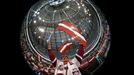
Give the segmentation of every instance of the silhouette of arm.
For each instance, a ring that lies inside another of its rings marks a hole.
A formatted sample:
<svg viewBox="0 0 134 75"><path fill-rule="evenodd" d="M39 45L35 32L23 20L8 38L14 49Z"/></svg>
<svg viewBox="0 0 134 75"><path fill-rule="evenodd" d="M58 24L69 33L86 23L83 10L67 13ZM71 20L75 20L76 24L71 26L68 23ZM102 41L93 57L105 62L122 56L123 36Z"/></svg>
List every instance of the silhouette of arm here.
<svg viewBox="0 0 134 75"><path fill-rule="evenodd" d="M51 43L49 41L48 43L48 55L50 59L51 60L54 67L56 67L57 61L57 59L54 54L51 47Z"/></svg>
<svg viewBox="0 0 134 75"><path fill-rule="evenodd" d="M82 44L81 43L78 47L77 54L76 53L76 58L81 64L82 62L82 61L84 53L84 49Z"/></svg>

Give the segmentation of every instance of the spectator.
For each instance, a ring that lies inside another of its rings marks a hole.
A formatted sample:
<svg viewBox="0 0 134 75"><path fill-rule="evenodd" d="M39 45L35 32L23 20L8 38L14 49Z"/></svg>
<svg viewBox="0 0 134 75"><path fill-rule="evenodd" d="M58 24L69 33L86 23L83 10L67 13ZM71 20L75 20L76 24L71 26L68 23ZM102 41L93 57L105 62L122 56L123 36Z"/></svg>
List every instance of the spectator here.
<svg viewBox="0 0 134 75"><path fill-rule="evenodd" d="M54 67L55 67L55 71L54 75L81 75L81 73L78 67L79 67L82 61L82 58L84 53L84 49L82 44L81 43L78 47L78 50L76 56L76 57L71 60L69 60L69 58L64 54L62 54L62 61L58 60L55 56L52 50L50 40L48 43L48 51L49 55L48 53L50 60L51 60Z"/></svg>

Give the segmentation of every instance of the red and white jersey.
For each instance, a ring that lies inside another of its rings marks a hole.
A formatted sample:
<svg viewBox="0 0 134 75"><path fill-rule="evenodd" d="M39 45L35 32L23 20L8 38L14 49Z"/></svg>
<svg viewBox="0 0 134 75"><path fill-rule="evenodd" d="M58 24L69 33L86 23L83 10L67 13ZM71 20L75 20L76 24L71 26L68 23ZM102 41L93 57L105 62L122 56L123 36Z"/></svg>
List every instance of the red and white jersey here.
<svg viewBox="0 0 134 75"><path fill-rule="evenodd" d="M76 57L75 57L66 65L65 66L63 62L58 60L55 56L51 48L48 52L49 52L49 57L52 62L52 64L55 68L55 72L54 75L81 75L81 74L78 68L79 67L81 62L82 62L84 52L83 45L79 45L78 47L78 51L77 52ZM67 71L66 73L66 68L65 70L66 66L68 68Z"/></svg>
<svg viewBox="0 0 134 75"><path fill-rule="evenodd" d="M57 60L57 65L56 66L54 75L81 75L81 73L78 67L80 66L80 65L79 61L75 58L71 60L70 63L69 63L65 65L64 64L62 61Z"/></svg>

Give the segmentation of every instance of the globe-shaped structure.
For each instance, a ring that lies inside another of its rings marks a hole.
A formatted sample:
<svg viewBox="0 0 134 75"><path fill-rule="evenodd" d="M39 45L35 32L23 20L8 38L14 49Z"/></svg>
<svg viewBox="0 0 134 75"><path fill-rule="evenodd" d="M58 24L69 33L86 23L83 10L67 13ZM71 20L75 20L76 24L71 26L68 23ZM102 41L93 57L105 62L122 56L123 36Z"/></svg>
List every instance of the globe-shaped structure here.
<svg viewBox="0 0 134 75"><path fill-rule="evenodd" d="M61 55L58 51L58 49L59 45L66 41L70 41L73 43L72 47L68 50L67 51L66 55L71 59L75 56L77 49L78 43L75 39L68 35L64 32L59 30L56 30L55 28L58 24L60 22L64 20L69 22L74 25L81 31L81 35L85 38L87 42L87 46L84 50L84 53L83 62L81 65L85 64L87 62L91 61L90 64L89 64L82 66L82 69L86 69L84 70L89 74L95 71L103 62L106 56L109 49L110 44L109 37L109 27L103 15L97 7L89 0L45 0L41 0L32 6L25 18L22 26L21 35L21 45L23 52L25 58L32 68L33 68L31 64L32 62L35 63L41 63L43 67L44 66L50 65L52 64L48 56L48 52L47 41L49 38L52 46L52 48L54 53L59 60L61 59ZM42 61L36 61L36 57L40 57L40 60ZM57 2L57 1L61 1L62 2ZM33 61L32 59L33 57Z"/></svg>

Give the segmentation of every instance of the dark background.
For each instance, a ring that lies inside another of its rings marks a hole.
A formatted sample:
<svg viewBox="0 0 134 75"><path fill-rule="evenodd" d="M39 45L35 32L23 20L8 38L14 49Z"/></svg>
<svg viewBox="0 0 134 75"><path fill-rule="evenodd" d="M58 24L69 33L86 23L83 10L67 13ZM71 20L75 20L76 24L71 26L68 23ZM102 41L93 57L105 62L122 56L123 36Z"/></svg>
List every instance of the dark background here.
<svg viewBox="0 0 134 75"><path fill-rule="evenodd" d="M4 9L0 9L2 10L1 19L5 20L1 23L2 27L1 28L1 37L3 38L0 40L4 42L1 42L2 46L1 51L2 49L1 55L2 59L1 59L4 72L3 70L1 73L5 73L3 75L25 75L34 75L32 71L29 67L27 63L25 61L22 54L21 55L20 44L20 31L23 20L28 11L32 5L38 1L39 0L11 0L13 1L1 2L5 5L0 6ZM123 30L124 32L124 23L121 22L127 21L123 19L125 18L124 12L127 11L127 10L122 2L116 2L116 0L92 0L101 10L104 13L107 20L110 26L111 32L111 47L107 58L101 68L96 71L94 75L114 75L119 74L119 75L125 72L126 66L126 61L131 61L126 57L127 55L124 56L126 43L123 42L125 42L124 35L122 31ZM127 74L129 73L128 71L126 75L133 75L131 74ZM128 33L127 35L129 36ZM123 12L123 16L122 14ZM122 9L123 8L125 9Z"/></svg>

